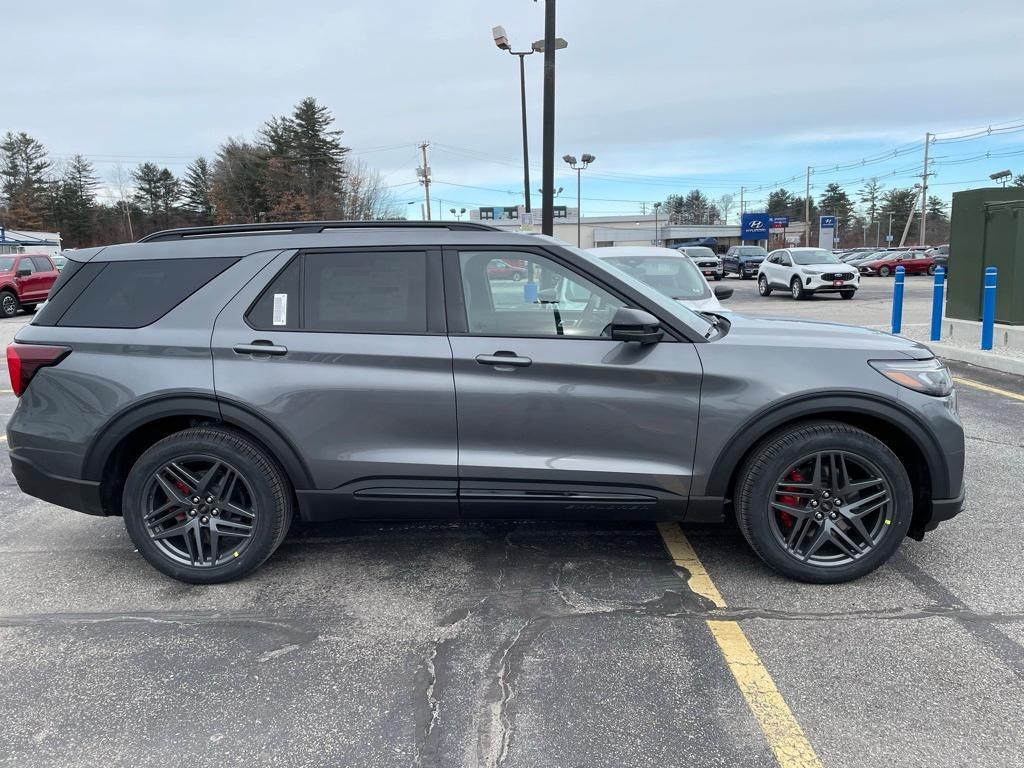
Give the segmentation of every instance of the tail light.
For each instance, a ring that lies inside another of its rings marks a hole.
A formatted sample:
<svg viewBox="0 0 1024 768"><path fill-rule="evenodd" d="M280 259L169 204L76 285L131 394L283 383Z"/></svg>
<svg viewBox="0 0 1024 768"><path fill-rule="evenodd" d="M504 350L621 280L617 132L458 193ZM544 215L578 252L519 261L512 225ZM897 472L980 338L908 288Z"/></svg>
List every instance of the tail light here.
<svg viewBox="0 0 1024 768"><path fill-rule="evenodd" d="M71 348L63 346L22 344L15 342L8 345L7 350L7 362L13 393L19 397L25 390L37 371L42 368L55 365L71 352Z"/></svg>

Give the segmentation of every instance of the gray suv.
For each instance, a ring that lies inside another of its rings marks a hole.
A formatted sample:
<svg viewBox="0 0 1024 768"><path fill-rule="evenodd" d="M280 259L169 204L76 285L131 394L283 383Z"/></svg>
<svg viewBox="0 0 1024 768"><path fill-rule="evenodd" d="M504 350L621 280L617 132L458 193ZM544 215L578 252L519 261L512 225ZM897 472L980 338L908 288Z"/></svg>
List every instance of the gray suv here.
<svg viewBox="0 0 1024 768"><path fill-rule="evenodd" d="M549 238L502 232L475 223L331 222L182 229L157 233L137 243L73 251L45 306L8 349L9 371L19 402L7 428L13 472L26 494L90 514L123 517L134 544L151 565L182 582L211 583L239 578L255 569L279 547L295 515L304 520L495 517L677 520L712 524L734 518L756 553L779 572L810 582L839 582L866 574L890 557L907 534L917 538L962 508L964 441L949 374L925 346L875 331L838 325L695 313L598 258ZM560 307L565 282L579 301ZM523 269L519 281L502 264Z"/></svg>

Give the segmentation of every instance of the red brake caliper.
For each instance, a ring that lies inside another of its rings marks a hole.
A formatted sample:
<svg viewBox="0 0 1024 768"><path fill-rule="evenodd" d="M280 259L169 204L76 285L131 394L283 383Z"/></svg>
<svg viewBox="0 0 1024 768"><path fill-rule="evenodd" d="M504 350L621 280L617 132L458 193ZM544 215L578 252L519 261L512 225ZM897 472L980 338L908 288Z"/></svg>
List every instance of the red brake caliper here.
<svg viewBox="0 0 1024 768"><path fill-rule="evenodd" d="M784 529L791 529L796 519L789 513L785 511L779 511L778 514L780 523ZM798 507L802 506L799 497L788 495L779 495L778 501L789 506ZM787 479L795 483L805 483L804 476L798 470L794 469L789 474ZM796 488L783 488L782 491L796 491Z"/></svg>
<svg viewBox="0 0 1024 768"><path fill-rule="evenodd" d="M191 492L188 486L180 480L176 479L173 482L180 492L187 497ZM180 523L186 519L185 513L183 512L175 516L175 521Z"/></svg>

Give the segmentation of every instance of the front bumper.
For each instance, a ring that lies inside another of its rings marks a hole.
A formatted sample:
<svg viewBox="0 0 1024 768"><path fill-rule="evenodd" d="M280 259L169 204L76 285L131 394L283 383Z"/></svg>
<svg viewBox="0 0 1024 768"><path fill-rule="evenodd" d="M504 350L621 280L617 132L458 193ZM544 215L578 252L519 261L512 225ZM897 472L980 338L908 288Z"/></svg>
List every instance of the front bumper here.
<svg viewBox="0 0 1024 768"><path fill-rule="evenodd" d="M843 281L826 280L819 276L813 276L801 275L805 291L817 293L834 292L838 292L848 290L857 290L859 287L859 275Z"/></svg>

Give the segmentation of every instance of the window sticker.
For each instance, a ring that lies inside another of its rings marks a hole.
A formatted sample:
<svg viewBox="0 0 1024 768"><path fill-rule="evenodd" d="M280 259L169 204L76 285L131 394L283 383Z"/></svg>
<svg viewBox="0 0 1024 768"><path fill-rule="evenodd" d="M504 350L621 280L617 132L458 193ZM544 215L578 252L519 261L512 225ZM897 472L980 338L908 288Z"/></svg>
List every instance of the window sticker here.
<svg viewBox="0 0 1024 768"><path fill-rule="evenodd" d="M283 326L287 324L287 305L288 293L274 293L272 324L276 326Z"/></svg>

